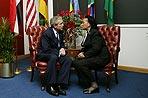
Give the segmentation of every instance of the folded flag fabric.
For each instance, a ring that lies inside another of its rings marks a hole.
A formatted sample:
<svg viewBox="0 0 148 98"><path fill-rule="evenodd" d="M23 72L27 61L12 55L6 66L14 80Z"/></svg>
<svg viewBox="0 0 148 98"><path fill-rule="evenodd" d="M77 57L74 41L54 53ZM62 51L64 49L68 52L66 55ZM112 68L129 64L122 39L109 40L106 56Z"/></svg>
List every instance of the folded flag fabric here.
<svg viewBox="0 0 148 98"><path fill-rule="evenodd" d="M109 25L113 25L114 24L113 13L113 0L105 0L104 3L104 10L106 11L107 15L107 24Z"/></svg>
<svg viewBox="0 0 148 98"><path fill-rule="evenodd" d="M78 0L70 0L70 11L72 11L76 13L78 12L76 11L79 11L80 10L79 5L79 4Z"/></svg>
<svg viewBox="0 0 148 98"><path fill-rule="evenodd" d="M94 0L88 0L88 15L95 17L94 2Z"/></svg>

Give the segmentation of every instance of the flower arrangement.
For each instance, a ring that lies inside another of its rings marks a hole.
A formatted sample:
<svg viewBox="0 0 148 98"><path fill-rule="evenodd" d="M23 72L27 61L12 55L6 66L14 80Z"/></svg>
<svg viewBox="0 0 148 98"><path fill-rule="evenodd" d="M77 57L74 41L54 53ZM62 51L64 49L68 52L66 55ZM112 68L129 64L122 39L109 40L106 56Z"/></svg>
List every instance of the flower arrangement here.
<svg viewBox="0 0 148 98"><path fill-rule="evenodd" d="M65 11L61 11L59 15L58 13L57 16L62 16L64 24L64 30L65 42L70 42L71 44L73 40L74 42L78 36L82 36L82 30L80 26L80 25L82 22L82 20L81 20L83 17L81 12L79 11L78 10L76 15L74 12L71 12L67 10Z"/></svg>

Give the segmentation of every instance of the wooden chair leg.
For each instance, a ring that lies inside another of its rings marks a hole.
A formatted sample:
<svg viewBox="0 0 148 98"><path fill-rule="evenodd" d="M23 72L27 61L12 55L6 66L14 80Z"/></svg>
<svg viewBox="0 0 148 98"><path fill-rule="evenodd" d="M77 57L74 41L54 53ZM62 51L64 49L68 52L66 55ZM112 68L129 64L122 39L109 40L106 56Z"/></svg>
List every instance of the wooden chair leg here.
<svg viewBox="0 0 148 98"><path fill-rule="evenodd" d="M106 90L109 94L110 92L110 83L111 77L111 73L107 73L109 74L106 74L107 78L107 85Z"/></svg>
<svg viewBox="0 0 148 98"><path fill-rule="evenodd" d="M44 79L45 73L42 73L40 72L41 85L41 91L44 91L45 89L45 84Z"/></svg>
<svg viewBox="0 0 148 98"><path fill-rule="evenodd" d="M115 72L115 79L117 85L118 83L118 78L117 69Z"/></svg>
<svg viewBox="0 0 148 98"><path fill-rule="evenodd" d="M32 69L30 81L32 82L33 81L34 73L34 67L31 67Z"/></svg>

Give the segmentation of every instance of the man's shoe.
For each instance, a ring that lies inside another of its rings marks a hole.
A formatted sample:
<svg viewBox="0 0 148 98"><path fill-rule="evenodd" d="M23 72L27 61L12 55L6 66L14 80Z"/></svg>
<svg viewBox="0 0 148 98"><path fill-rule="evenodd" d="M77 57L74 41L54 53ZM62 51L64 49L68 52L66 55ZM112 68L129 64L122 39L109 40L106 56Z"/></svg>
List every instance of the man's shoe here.
<svg viewBox="0 0 148 98"><path fill-rule="evenodd" d="M60 85L61 89L68 90L68 84L65 84L61 83Z"/></svg>
<svg viewBox="0 0 148 98"><path fill-rule="evenodd" d="M46 92L47 92L52 95L55 96L59 96L59 94L52 86L48 88L46 88Z"/></svg>
<svg viewBox="0 0 148 98"><path fill-rule="evenodd" d="M60 87L60 84L56 90L58 93L58 94L62 95L66 95L66 91Z"/></svg>

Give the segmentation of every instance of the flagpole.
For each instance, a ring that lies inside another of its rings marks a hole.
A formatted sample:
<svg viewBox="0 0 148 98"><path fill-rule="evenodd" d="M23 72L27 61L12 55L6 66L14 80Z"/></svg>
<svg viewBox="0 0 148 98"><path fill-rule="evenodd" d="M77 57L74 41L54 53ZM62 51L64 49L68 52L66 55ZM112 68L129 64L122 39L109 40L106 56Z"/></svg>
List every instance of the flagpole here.
<svg viewBox="0 0 148 98"><path fill-rule="evenodd" d="M32 71L31 64L32 64L31 59L31 55L30 58L30 66L27 68L26 69L27 72L31 72Z"/></svg>
<svg viewBox="0 0 148 98"><path fill-rule="evenodd" d="M23 72L19 69L18 68L18 61L17 48L17 40L18 34L14 34L16 35L15 38L16 36L15 42L15 46L16 50L15 48L16 53L15 51L16 59L16 65L14 73L17 74L19 74Z"/></svg>
<svg viewBox="0 0 148 98"><path fill-rule="evenodd" d="M26 67L26 71L28 72L32 72L32 69L30 65L27 69Z"/></svg>

